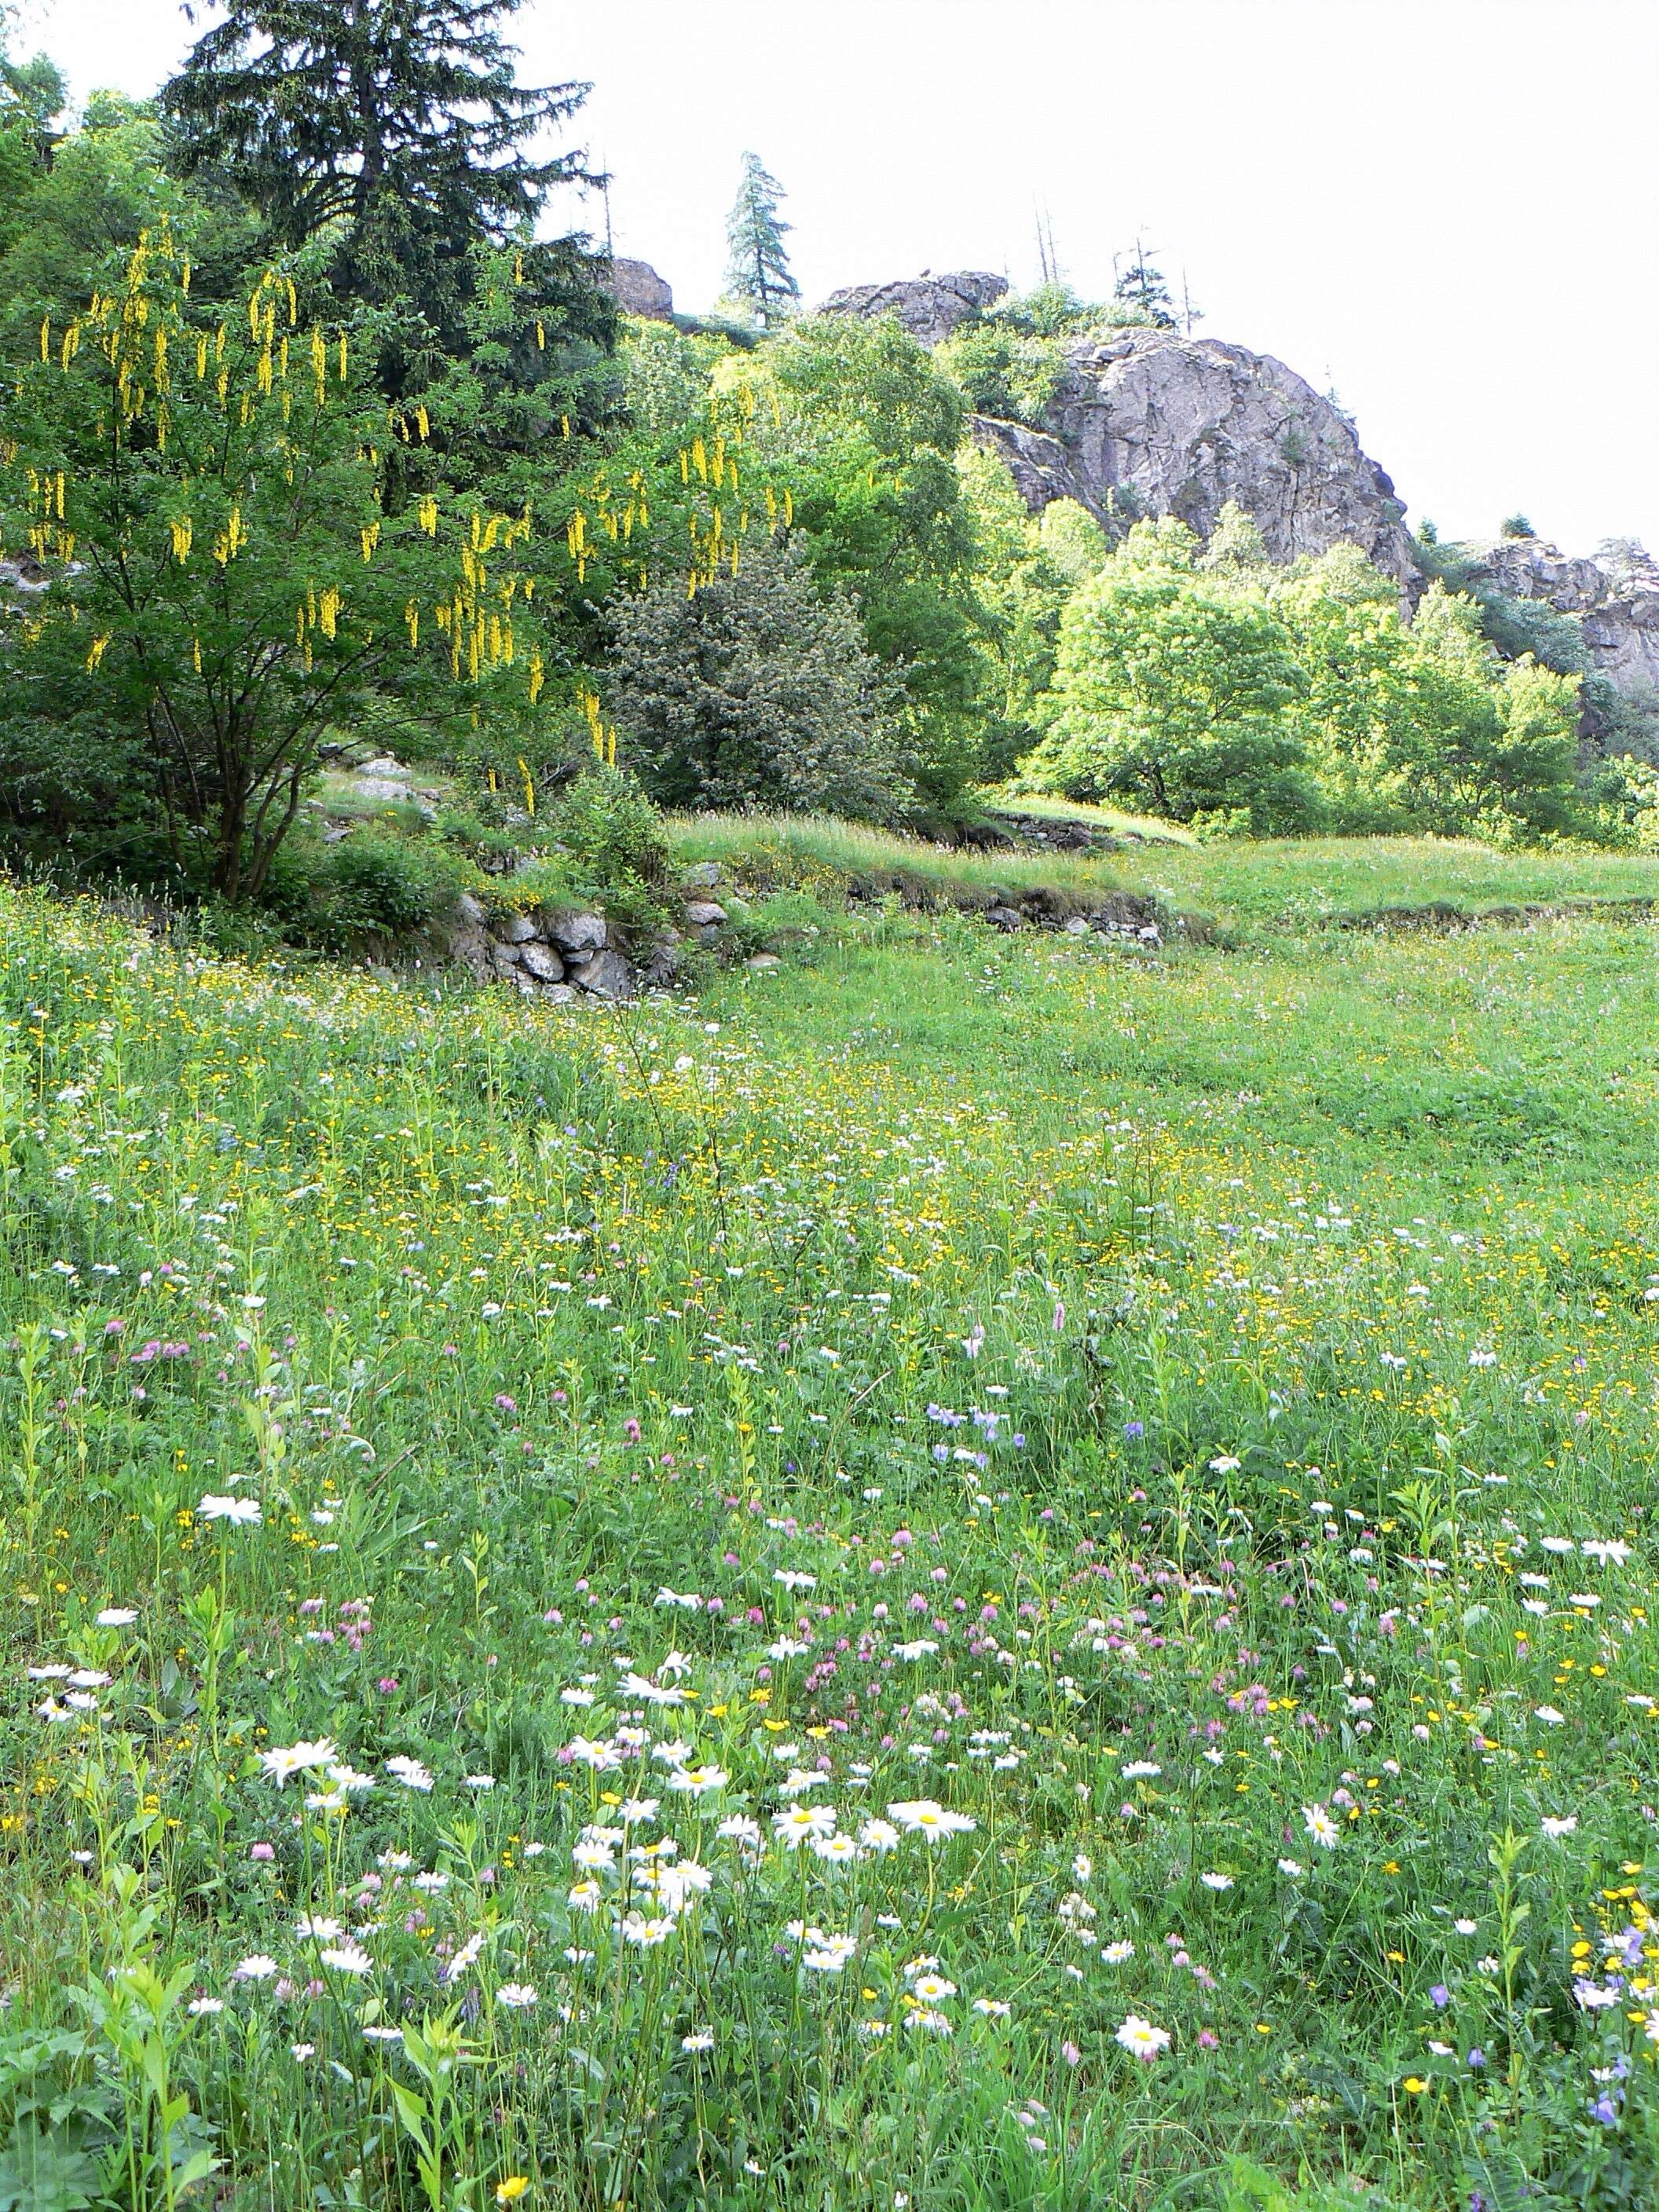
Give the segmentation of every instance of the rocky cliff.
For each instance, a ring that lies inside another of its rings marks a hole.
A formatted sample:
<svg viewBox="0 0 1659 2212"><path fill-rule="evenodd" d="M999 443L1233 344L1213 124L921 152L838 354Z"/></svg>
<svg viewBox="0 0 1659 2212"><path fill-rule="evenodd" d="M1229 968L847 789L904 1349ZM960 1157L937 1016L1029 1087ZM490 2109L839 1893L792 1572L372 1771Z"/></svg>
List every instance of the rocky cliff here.
<svg viewBox="0 0 1659 2212"><path fill-rule="evenodd" d="M971 425L976 441L1003 453L1022 493L1035 511L1060 495L1079 500L1108 524L1119 526L1141 514L1174 514L1206 536L1230 499L1253 514L1273 560L1283 562L1350 540L1409 589L1420 580L1401 506L1388 475L1363 453L1350 420L1281 362L1231 343L1136 327L1077 340L1067 348L1064 372L1040 429L981 416ZM994 303L1007 289L1002 279L975 271L847 289L830 296L819 312L872 317L890 312L929 346Z"/></svg>
<svg viewBox="0 0 1659 2212"><path fill-rule="evenodd" d="M609 265L608 287L623 313L653 320L670 321L673 313L673 298L671 286L648 263L627 258L613 258Z"/></svg>
<svg viewBox="0 0 1659 2212"><path fill-rule="evenodd" d="M1563 555L1551 542L1531 537L1504 539L1466 551L1465 572L1471 586L1491 587L1514 599L1542 601L1559 611L1580 617L1585 646L1596 670L1627 696L1659 685L1659 565L1640 553L1614 567L1595 560Z"/></svg>
<svg viewBox="0 0 1659 2212"><path fill-rule="evenodd" d="M1005 452L1030 504L1068 493L1106 520L1143 513L1175 515L1206 537L1229 500L1254 516L1273 560L1284 563L1346 540L1358 545L1379 567L1409 586L1419 574L1401 505L1389 476L1363 453L1350 419L1282 362L1237 345L1158 330L1132 328L1073 343L1040 439L1018 427L976 417L975 435Z"/></svg>
<svg viewBox="0 0 1659 2212"><path fill-rule="evenodd" d="M890 313L925 345L937 344L961 324L973 319L1001 298L1008 289L1006 279L988 272L958 272L936 276L927 271L919 278L848 287L832 294L819 307L818 313L842 313L869 319Z"/></svg>

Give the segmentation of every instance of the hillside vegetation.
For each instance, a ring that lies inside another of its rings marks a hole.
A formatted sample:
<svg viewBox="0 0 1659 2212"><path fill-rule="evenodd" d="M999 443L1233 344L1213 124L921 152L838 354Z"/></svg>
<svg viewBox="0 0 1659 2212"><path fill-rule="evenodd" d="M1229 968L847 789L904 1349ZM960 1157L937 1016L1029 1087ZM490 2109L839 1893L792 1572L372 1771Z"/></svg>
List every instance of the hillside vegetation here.
<svg viewBox="0 0 1659 2212"><path fill-rule="evenodd" d="M24 893L0 893L5 1231L0 1442L14 1697L0 1725L5 2181L21 2203L447 2205L1277 2206L1639 2203L1659 2171L1650 1895L1656 1670L1651 1538L1658 986L1650 932L1584 919L1406 938L1316 927L1316 908L1395 890L1397 853L1355 874L1316 849L1290 897L1280 853L1109 855L1253 924L1235 945L1143 951L895 907L830 912L781 972L717 976L699 1000L553 1019L501 996L214 960ZM1463 898L1603 889L1607 876L1450 849L1416 861Z"/></svg>

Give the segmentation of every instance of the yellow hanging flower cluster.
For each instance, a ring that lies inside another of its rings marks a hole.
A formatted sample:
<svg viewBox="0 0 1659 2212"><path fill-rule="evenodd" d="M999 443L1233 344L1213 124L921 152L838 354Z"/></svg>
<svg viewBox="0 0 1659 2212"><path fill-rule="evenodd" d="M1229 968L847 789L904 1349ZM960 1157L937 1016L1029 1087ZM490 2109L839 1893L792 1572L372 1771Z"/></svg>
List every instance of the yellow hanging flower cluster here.
<svg viewBox="0 0 1659 2212"><path fill-rule="evenodd" d="M94 360L114 443L166 453L185 407L222 410L222 428L197 440L176 480L176 505L155 517L154 554L180 571L191 562L203 481L218 483L220 524L204 524L216 568L228 574L248 547L268 502L248 488L257 482L301 487L309 465L308 446L289 435L292 407L305 401L303 365L308 355L315 407L326 408L352 371L345 334L300 325L298 293L288 275L268 269L254 279L234 317L201 326L186 314L189 270L164 222L140 234L120 279L95 291L87 311L58 329L45 316L37 334L41 373L69 373L83 343L97 350ZM520 604L532 601L538 579L517 567L514 555L533 534L529 508L520 514L466 513L454 548L460 579L435 603L410 596L402 607L410 651L422 650L425 621L434 619L453 674L477 680L488 672L514 670L526 662ZM644 478L636 473L616 500L605 486L567 526L567 540L580 570L598 542L624 547L647 520ZM68 564L74 557L73 484L62 469L28 471L28 545L37 558ZM310 673L320 645L340 641L351 614L342 580L307 580L294 611L294 653ZM439 499L426 494L404 520L374 514L356 529L362 562L384 556L388 540L414 528L435 541L442 526ZM388 413L388 437L357 446L362 466L379 471L380 443L427 441L433 427L425 404ZM544 696L548 677L539 652L530 655L526 684L532 706ZM117 630L97 635L85 653L88 671L98 668ZM225 434L240 429L258 439L258 450L239 449ZM374 631L362 612L353 642L374 643ZM18 629L41 635L50 617L44 611ZM201 673L203 643L192 636L190 662ZM15 465L15 445L0 447L5 466Z"/></svg>
<svg viewBox="0 0 1659 2212"><path fill-rule="evenodd" d="M617 757L617 734L614 726L604 723L599 697L586 685L579 684L577 690L577 702L586 721L596 757L602 765L615 766Z"/></svg>
<svg viewBox="0 0 1659 2212"><path fill-rule="evenodd" d="M216 535L214 546L214 559L222 567L228 566L246 546L248 540L239 505L234 505L224 528Z"/></svg>

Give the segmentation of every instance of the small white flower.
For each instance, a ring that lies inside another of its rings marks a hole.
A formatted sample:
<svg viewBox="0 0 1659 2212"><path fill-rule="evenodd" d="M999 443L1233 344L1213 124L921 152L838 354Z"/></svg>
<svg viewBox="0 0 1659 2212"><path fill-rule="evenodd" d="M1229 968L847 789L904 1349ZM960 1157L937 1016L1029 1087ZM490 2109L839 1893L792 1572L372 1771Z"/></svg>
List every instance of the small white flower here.
<svg viewBox="0 0 1659 2212"><path fill-rule="evenodd" d="M1535 1717L1547 1725L1553 1726L1564 1724L1565 1716L1553 1707L1547 1705L1541 1705L1534 1710Z"/></svg>
<svg viewBox="0 0 1659 2212"><path fill-rule="evenodd" d="M477 1961L483 1948L485 1938L481 1932L469 1938L441 1972L441 1978L447 1983L453 1983L462 1978Z"/></svg>
<svg viewBox="0 0 1659 2212"><path fill-rule="evenodd" d="M538 1991L532 1984L508 1983L501 1984L496 1992L497 2002L510 2009L529 2009L538 2002Z"/></svg>
<svg viewBox="0 0 1659 2212"><path fill-rule="evenodd" d="M951 1834L972 1832L978 1825L970 1816L945 1809L933 1800L899 1802L887 1806L888 1814L908 1832L925 1835L930 1842L937 1842Z"/></svg>
<svg viewBox="0 0 1659 2212"><path fill-rule="evenodd" d="M290 1747L273 1747L258 1754L264 1774L282 1786L291 1774L325 1768L338 1759L337 1747L331 1739L325 1738L312 1741L301 1741Z"/></svg>
<svg viewBox="0 0 1659 2212"><path fill-rule="evenodd" d="M1306 1870L1302 1863L1288 1857L1280 1857L1277 1863L1279 1870L1291 1879L1300 1879Z"/></svg>
<svg viewBox="0 0 1659 2212"><path fill-rule="evenodd" d="M1604 1565L1610 1564L1623 1567L1631 1557L1631 1547L1625 1542L1618 1540L1585 1540L1581 1546L1582 1553Z"/></svg>
<svg viewBox="0 0 1659 2212"><path fill-rule="evenodd" d="M368 1953L355 1942L348 1942L337 1947L322 1948L319 1954L321 1965L332 1970L355 1976L362 1976L371 1971L372 1961Z"/></svg>
<svg viewBox="0 0 1659 2212"><path fill-rule="evenodd" d="M1127 1939L1118 1939L1102 1947L1100 1954L1103 1960L1112 1966L1124 1963L1135 1955L1135 1947L1133 1942Z"/></svg>
<svg viewBox="0 0 1659 2212"><path fill-rule="evenodd" d="M1577 1815L1569 1814L1562 1817L1545 1816L1540 1820L1542 1835L1553 1840L1573 1833L1577 1826Z"/></svg>
<svg viewBox="0 0 1659 2212"><path fill-rule="evenodd" d="M1170 2033L1134 2014L1129 2014L1115 2033L1115 2040L1139 2061L1155 2061L1170 2043Z"/></svg>
<svg viewBox="0 0 1659 2212"><path fill-rule="evenodd" d="M192 2000L187 2008L192 2016L213 2015L224 2011L224 2001L218 1998L204 1996Z"/></svg>
<svg viewBox="0 0 1659 2212"><path fill-rule="evenodd" d="M274 1977L278 1970L276 1961L266 1954L254 1954L242 1960L233 1971L233 1978L240 1981L262 1981Z"/></svg>
<svg viewBox="0 0 1659 2212"><path fill-rule="evenodd" d="M199 1517L204 1521L223 1520L235 1526L259 1526L262 1522L262 1511L258 1502L252 1498L240 1498L209 1493L201 1498L196 1510Z"/></svg>
<svg viewBox="0 0 1659 2212"><path fill-rule="evenodd" d="M1233 1887L1233 1877L1224 1874L1212 1871L1203 1873L1200 1878L1203 1886L1215 1893L1224 1892Z"/></svg>
<svg viewBox="0 0 1659 2212"><path fill-rule="evenodd" d="M132 1626L138 1618L137 1611L131 1608L112 1607L102 1609L96 1616L96 1625L101 1627L119 1628Z"/></svg>
<svg viewBox="0 0 1659 2212"><path fill-rule="evenodd" d="M1328 1850L1334 1850L1340 1838L1340 1831L1339 1825L1322 1806L1312 1806L1303 1808L1303 1818L1305 1829L1311 1838L1321 1847Z"/></svg>
<svg viewBox="0 0 1659 2212"><path fill-rule="evenodd" d="M789 1849L793 1850L815 1838L826 1838L834 1833L837 1824L837 1815L832 1808L795 1803L772 1815L773 1832Z"/></svg>

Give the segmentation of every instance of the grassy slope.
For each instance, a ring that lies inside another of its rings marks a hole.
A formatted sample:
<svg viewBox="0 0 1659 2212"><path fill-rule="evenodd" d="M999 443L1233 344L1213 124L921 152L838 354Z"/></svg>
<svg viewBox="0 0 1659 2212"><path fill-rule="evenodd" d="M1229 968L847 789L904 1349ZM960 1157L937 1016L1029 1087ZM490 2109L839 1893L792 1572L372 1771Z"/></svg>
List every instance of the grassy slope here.
<svg viewBox="0 0 1659 2212"><path fill-rule="evenodd" d="M175 2072L253 2200L297 2210L361 2162L369 2203L414 2208L387 2102L413 2062L360 2039L366 2000L410 2022L446 2006L431 1948L490 1929L451 2157L480 2205L516 2172L544 2204L768 2203L744 2154L793 2201L847 2208L1211 2203L1237 2151L1283 2176L1364 2175L1370 2204L1431 2212L1528 2172L1572 2203L1613 2160L1628 2203L1659 2183L1650 2066L1639 2057L1613 2127L1587 2120L1592 2068L1645 2042L1640 2021L1574 2007L1572 1945L1628 1924L1649 1859L1655 1726L1626 1697L1659 1692L1659 1578L1648 1555L1659 1165L1659 979L1652 932L1583 922L1412 942L1273 928L1245 949L1153 958L941 916L863 923L774 975L726 975L696 1007L561 1019L499 997L437 1006L361 978L296 992L0 894L0 1011L16 1025L11 1081L33 1149L10 1201L0 1322L58 1325L3 1374L14 1662L94 1657L165 1831L93 1771L90 1729L0 1719L11 2022L66 2024L65 1982L100 1982L126 1924L65 1855L154 1857L162 1923L139 1949L226 2002L237 2027L169 2015ZM645 1723L696 1740L769 1827L787 1743L843 1819L925 1792L976 1819L974 1834L835 1873L777 1850L742 1881L699 1804L669 1797L659 1824L719 1871L700 1936L606 1963L602 2003L563 1949L611 1939L565 1906L568 1844L605 1780L558 1763L558 1744L614 1726L612 1653L652 1672L678 1645L698 1705ZM374 1968L332 2004L230 1982L232 1962L259 1949L304 1981L294 1912L332 1908L391 1846L449 1873L445 1892L356 1905ZM438 1776L429 1797L381 1785L335 1832L340 1873L248 1765L252 1746L329 1733L360 1769L410 1753ZM860 2020L904 2020L906 1959L939 1958L955 2035L863 2039ZM1503 1946L1504 1894L1486 1854L1509 1822L1522 1838L1511 1990L1477 1965ZM859 1938L848 1975L800 1977L782 1928L796 1916ZM235 1480L265 1502L267 1527L217 1536L185 1510ZM1309 882L1393 885L1402 855L1307 855ZM1237 913L1272 915L1267 853L1224 850ZM1172 2031L1170 2055L1139 2070L1113 2040L1131 2010ZM1626 1568L1541 1553L1540 1534L1630 1539ZM1135 1955L1113 1966L1076 1941L1075 1893ZM1547 898L1613 878L1540 861L1513 868ZM1001 1411L1000 1438L930 1420L929 1405ZM340 1607L368 1597L374 1626L362 1658L346 1649ZM210 1604L221 1576L237 1618L210 1675ZM1522 1612L1516 1565L1552 1577L1541 1617ZM767 1641L805 1622L812 1657L769 1661ZM1342 1832L1328 1854L1307 1833L1304 1808L1330 1808ZM1006 1736L1022 1763L994 1775L969 1738ZM359 2075L352 2087L288 2052L298 2037ZM537 1985L538 2011L514 2015L493 1994L507 1979ZM88 1626L109 1601L138 1607L131 1633ZM564 2056L560 2005L584 2027L580 2066ZM678 2040L707 2019L717 2039L705 2063ZM662 1585L725 1609L660 1609Z"/></svg>
<svg viewBox="0 0 1659 2212"><path fill-rule="evenodd" d="M1307 927L1403 908L1449 905L1471 916L1505 906L1659 898L1659 855L1506 853L1471 842L1418 838L1284 841L1200 845L1178 834L1103 856L954 851L873 829L821 817L690 816L672 817L675 852L684 860L714 859L757 881L836 884L850 877L899 873L934 886L945 896L984 896L998 887L1020 890L1051 883L1079 898L1121 888L1159 898L1177 910L1206 915L1232 932ZM1130 819L1072 805L1063 812L1109 827ZM1160 825L1138 823L1150 836Z"/></svg>

